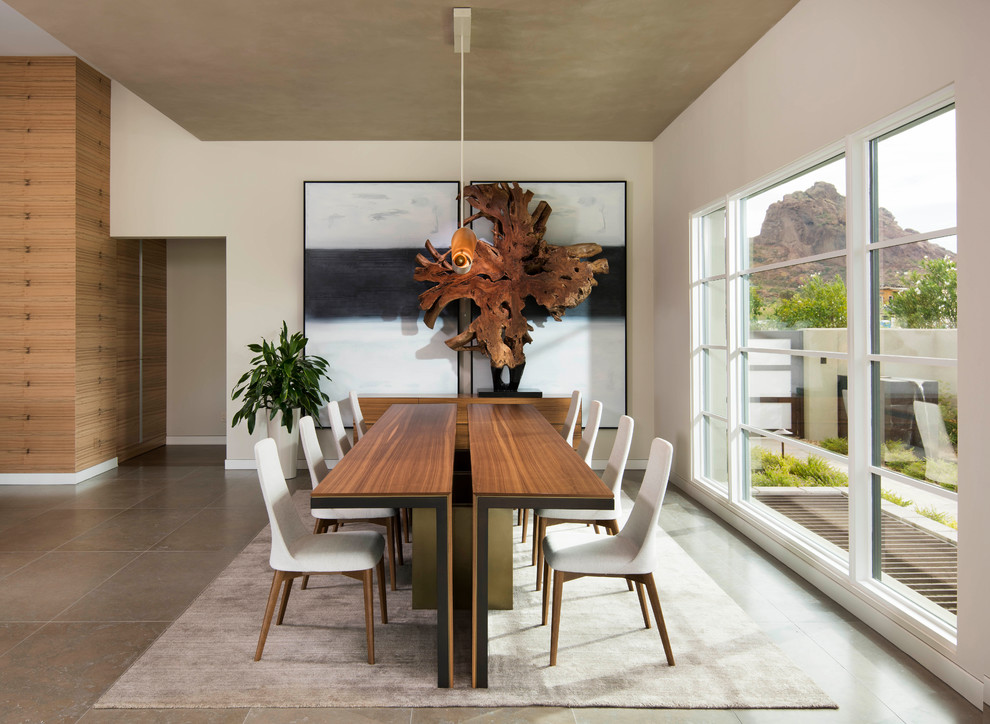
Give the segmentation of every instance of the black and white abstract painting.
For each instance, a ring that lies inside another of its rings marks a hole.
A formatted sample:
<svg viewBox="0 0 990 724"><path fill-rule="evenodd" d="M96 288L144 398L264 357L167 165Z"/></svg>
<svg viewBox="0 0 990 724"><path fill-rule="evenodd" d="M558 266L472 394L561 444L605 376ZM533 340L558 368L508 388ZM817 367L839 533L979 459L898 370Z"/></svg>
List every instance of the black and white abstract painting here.
<svg viewBox="0 0 990 724"><path fill-rule="evenodd" d="M426 287L413 279L416 254L422 251L428 238L438 247L446 246L458 225L457 182L304 182L304 305L305 333L309 340L307 353L321 355L329 361L332 381L323 383L331 399L345 399L351 389L363 394L421 395L426 394L454 395L458 392L457 357L443 342L457 333L456 309L446 310L432 331L422 324L418 296Z"/></svg>
<svg viewBox="0 0 990 724"><path fill-rule="evenodd" d="M552 209L544 239L549 243L562 246L593 242L603 248L602 256L609 262L609 274L595 276L598 284L583 303L567 311L562 321L557 322L540 306L529 301L524 312L534 330L531 334L533 342L525 347L526 365L519 388L541 390L544 396L569 396L574 389L582 390L583 419L587 419L591 399L603 402L602 427L616 427L620 416L626 412L626 183L622 181L598 182L518 182L521 187L534 192L529 211L544 199ZM473 390L490 389L492 385L489 359L475 353L472 365ZM480 219L472 225L478 237L491 241L491 223Z"/></svg>

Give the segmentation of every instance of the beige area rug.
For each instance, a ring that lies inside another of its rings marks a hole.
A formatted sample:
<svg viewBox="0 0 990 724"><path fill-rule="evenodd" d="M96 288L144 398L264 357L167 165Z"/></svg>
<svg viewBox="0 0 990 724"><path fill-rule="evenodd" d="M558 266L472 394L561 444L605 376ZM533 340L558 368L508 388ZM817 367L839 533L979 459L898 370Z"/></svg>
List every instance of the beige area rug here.
<svg viewBox="0 0 990 724"><path fill-rule="evenodd" d="M341 576L312 578L309 590L294 589L283 626L272 626L261 662L252 661L271 579L268 528L259 535L95 705L99 708L368 707L532 706L690 708L834 708L834 703L766 637L754 623L670 537L660 535L663 566L656 576L677 665L668 668L656 628L644 629L636 595L628 591L623 580L582 579L565 584L558 665L549 668L550 628L540 626L541 594L534 590L535 570L530 564L530 544L520 544L516 527L514 610L490 613L490 687L486 690L470 688L470 621L466 613L455 616L455 689L436 689L435 611L412 611L409 585L387 595L390 624L381 625L376 594L376 665L367 665L361 583ZM591 535L584 527L566 533L577 536ZM308 499L303 493L297 501L303 511Z"/></svg>

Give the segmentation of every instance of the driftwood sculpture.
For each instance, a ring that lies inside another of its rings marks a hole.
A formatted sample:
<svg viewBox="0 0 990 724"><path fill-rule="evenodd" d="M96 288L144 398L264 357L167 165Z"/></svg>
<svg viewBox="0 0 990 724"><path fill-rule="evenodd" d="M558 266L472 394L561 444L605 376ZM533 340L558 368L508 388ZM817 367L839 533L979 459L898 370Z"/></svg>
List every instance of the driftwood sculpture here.
<svg viewBox="0 0 990 724"><path fill-rule="evenodd" d="M530 334L533 328L522 314L528 296L544 307L559 322L566 310L580 304L597 284L594 275L608 273L607 259L586 260L602 252L600 245L590 243L562 246L547 243L543 238L552 208L543 200L531 215L528 209L534 194L515 183L467 185L462 192L469 205L477 210L465 223L484 217L493 223L492 245L479 240L469 272L457 275L446 254L441 254L428 239L425 246L432 259L418 253L414 279L435 284L419 296L420 307L426 311L424 321L432 329L441 311L452 301L466 298L472 300L480 310L477 318L461 333L445 342L452 350L479 352L490 358L493 371L508 367L516 380L525 362L524 345L532 341Z"/></svg>

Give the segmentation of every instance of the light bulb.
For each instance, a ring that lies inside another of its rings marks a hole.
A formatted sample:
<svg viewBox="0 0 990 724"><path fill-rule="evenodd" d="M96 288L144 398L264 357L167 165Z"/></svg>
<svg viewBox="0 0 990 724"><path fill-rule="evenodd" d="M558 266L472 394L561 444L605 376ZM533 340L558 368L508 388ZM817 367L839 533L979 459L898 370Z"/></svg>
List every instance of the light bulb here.
<svg viewBox="0 0 990 724"><path fill-rule="evenodd" d="M450 257L455 273L462 274L468 272L471 268L473 263L477 241L475 233L469 227L461 227L456 230L452 236Z"/></svg>

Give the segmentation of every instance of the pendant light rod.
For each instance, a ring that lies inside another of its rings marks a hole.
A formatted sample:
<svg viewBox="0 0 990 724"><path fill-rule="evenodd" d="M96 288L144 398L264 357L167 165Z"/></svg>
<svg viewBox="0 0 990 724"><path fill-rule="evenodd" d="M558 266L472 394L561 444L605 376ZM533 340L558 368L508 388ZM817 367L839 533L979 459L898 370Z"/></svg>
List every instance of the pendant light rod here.
<svg viewBox="0 0 990 724"><path fill-rule="evenodd" d="M464 138L465 116L464 75L464 54L470 51L471 8L453 8L454 48L460 55L460 168L459 187L460 209L462 221L452 238L450 254L451 264L455 273L464 274L471 270L473 263L477 240L473 230L464 226L464 220L467 216L464 212L465 203L464 194Z"/></svg>
<svg viewBox="0 0 990 724"><path fill-rule="evenodd" d="M461 197L461 207L463 219L464 161L465 98L464 93L464 54L470 52L471 22L471 7L454 7L453 12L454 51L460 54L460 163L459 190Z"/></svg>

